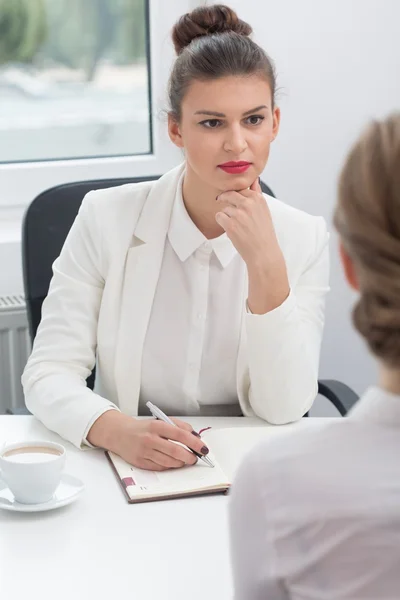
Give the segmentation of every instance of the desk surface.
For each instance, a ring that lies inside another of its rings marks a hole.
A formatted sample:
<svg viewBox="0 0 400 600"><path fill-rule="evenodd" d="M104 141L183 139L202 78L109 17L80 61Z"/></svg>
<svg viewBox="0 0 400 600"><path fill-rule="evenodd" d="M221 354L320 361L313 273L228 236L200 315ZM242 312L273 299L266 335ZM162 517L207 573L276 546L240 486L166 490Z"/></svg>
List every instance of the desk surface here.
<svg viewBox="0 0 400 600"><path fill-rule="evenodd" d="M226 600L232 597L232 585L229 561L227 515L228 498L222 495L129 505L102 451L89 449L84 451L79 450L49 431L31 416L0 416L0 444L22 440L37 439L60 441L67 447L67 460L65 472L75 475L85 481L86 491L76 502L58 510L40 513L16 513L0 510L0 596L6 600L91 600L122 599L153 600L158 598L178 600ZM242 418L191 418L194 428L210 425L216 427L261 425L261 420ZM316 427L328 419L304 419L296 424L274 428L274 433L300 427Z"/></svg>

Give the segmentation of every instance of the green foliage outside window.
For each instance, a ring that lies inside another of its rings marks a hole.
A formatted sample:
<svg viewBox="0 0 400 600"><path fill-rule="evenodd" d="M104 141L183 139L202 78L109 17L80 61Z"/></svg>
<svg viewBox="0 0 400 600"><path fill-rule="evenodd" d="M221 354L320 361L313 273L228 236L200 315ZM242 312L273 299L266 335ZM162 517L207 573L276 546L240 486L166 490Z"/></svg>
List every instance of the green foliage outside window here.
<svg viewBox="0 0 400 600"><path fill-rule="evenodd" d="M0 65L9 62L31 62L45 41L47 33L46 13L45 9L44 0L0 0Z"/></svg>
<svg viewBox="0 0 400 600"><path fill-rule="evenodd" d="M9 63L25 63L37 66L59 64L74 69L82 69L88 81L93 79L99 61L106 61L121 65L144 61L146 55L145 0L0 0L0 66Z"/></svg>

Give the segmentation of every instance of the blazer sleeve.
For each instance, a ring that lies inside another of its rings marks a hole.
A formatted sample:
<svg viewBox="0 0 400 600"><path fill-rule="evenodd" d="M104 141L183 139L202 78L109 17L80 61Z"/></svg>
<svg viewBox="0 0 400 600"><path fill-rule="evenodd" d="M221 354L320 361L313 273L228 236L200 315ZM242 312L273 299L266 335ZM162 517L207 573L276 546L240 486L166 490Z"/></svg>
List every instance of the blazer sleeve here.
<svg viewBox="0 0 400 600"><path fill-rule="evenodd" d="M329 237L324 219L318 217L314 231L314 242L309 258L296 282L292 286L288 297L281 306L264 315L245 314L250 384L248 396L248 405L243 408L246 415L254 414L273 424L282 424L298 420L310 409L318 391L318 378L319 360L324 321L325 297L329 289L329 252L328 245Z"/></svg>
<svg viewBox="0 0 400 600"><path fill-rule="evenodd" d="M22 376L22 380L27 408L46 426L80 448L91 425L104 412L118 407L86 387L86 380L95 365L97 340L97 325L104 284L104 280L101 271L102 242L100 230L96 223L96 211L92 205L93 195L97 192L90 192L84 199L77 217L68 235L60 255L53 265L53 274L48 294L42 306L42 318L34 342L33 349Z"/></svg>

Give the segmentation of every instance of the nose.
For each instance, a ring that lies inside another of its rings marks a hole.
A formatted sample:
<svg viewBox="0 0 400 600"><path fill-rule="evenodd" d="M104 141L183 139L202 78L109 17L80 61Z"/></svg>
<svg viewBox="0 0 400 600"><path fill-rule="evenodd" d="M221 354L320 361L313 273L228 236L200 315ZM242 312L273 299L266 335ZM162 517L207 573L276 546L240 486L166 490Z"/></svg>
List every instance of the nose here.
<svg viewBox="0 0 400 600"><path fill-rule="evenodd" d="M242 153L247 147L247 142L245 137L245 133L239 123L238 125L234 125L228 129L227 134L224 141L224 151L232 153L238 155Z"/></svg>

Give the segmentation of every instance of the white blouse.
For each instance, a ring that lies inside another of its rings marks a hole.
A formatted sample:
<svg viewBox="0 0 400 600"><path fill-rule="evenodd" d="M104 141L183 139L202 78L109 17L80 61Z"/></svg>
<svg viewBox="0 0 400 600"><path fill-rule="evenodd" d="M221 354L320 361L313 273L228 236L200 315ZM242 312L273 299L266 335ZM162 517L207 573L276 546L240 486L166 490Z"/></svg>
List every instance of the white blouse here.
<svg viewBox="0 0 400 600"><path fill-rule="evenodd" d="M375 387L368 390L345 419L332 419L330 423L318 424L316 418L313 427L288 431L277 438L273 436L256 447L246 458L239 469L232 490L230 505L231 551L236 600L397 600L400 595L400 397Z"/></svg>
<svg viewBox="0 0 400 600"><path fill-rule="evenodd" d="M238 402L236 376L239 341L243 311L245 263L226 234L209 241L195 225L187 213L183 200L181 180L178 186L166 242L162 265L154 299L143 351L139 413L148 413L145 404L149 400L155 403L168 414L209 414L214 411L218 414L242 414Z"/></svg>

